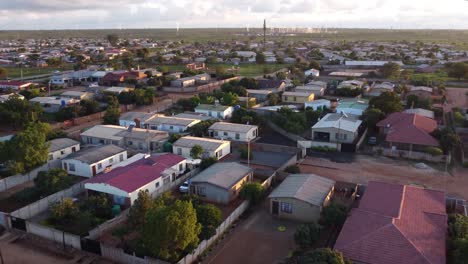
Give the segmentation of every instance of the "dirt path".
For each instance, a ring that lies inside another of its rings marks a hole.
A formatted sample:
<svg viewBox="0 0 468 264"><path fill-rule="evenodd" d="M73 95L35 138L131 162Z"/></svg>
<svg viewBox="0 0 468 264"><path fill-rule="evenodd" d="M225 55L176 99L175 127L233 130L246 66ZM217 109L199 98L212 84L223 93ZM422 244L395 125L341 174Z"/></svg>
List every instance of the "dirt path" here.
<svg viewBox="0 0 468 264"><path fill-rule="evenodd" d="M357 155L355 161L351 163L337 163L324 159L308 157L304 160L300 166L303 173L313 173L339 181L344 181L365 184L369 181L381 181L394 183L419 185L434 189L445 190L449 196L453 196L465 199L468 199L468 170L460 168L452 172L452 175L433 169L417 169L412 162L395 160L383 157L373 157L361 155Z"/></svg>

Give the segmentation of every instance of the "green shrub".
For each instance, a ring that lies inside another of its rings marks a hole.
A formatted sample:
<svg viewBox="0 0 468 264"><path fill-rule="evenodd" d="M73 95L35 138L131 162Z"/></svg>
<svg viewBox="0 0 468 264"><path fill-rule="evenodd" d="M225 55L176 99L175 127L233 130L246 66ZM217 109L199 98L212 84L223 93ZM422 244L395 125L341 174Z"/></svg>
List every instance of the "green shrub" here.
<svg viewBox="0 0 468 264"><path fill-rule="evenodd" d="M284 171L289 173L296 174L300 173L300 169L299 166L295 165L291 165L287 167L286 168Z"/></svg>
<svg viewBox="0 0 468 264"><path fill-rule="evenodd" d="M320 226L319 226L315 223L311 223L307 224L303 224L299 226L296 230L294 235L294 239L297 245L303 249L313 247L318 241L320 237Z"/></svg>
<svg viewBox="0 0 468 264"><path fill-rule="evenodd" d="M425 152L432 155L433 156L438 156L443 154L443 153L442 149L435 147L427 147L425 150Z"/></svg>
<svg viewBox="0 0 468 264"><path fill-rule="evenodd" d="M264 192L264 188L260 183L256 182L251 182L253 183L247 183L242 186L240 193L241 198L242 198L249 201L254 204L260 201L262 197Z"/></svg>
<svg viewBox="0 0 468 264"><path fill-rule="evenodd" d="M39 199L40 198L40 194L37 189L38 188L32 187L28 187L30 188L26 188L18 192L13 195L14 199L19 202L31 202Z"/></svg>

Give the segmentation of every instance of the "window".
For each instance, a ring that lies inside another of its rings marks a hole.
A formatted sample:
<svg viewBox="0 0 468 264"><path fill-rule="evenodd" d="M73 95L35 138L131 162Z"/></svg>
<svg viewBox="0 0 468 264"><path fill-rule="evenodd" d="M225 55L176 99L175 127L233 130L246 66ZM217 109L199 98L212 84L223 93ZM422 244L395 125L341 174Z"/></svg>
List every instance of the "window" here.
<svg viewBox="0 0 468 264"><path fill-rule="evenodd" d="M63 149L61 152L61 155L64 155L65 153L65 151Z"/></svg>
<svg viewBox="0 0 468 264"><path fill-rule="evenodd" d="M204 197L206 196L206 188L204 187L198 187L197 190L198 195Z"/></svg>
<svg viewBox="0 0 468 264"><path fill-rule="evenodd" d="M219 111L218 114L218 118L222 118L222 115Z"/></svg>
<svg viewBox="0 0 468 264"><path fill-rule="evenodd" d="M294 101L298 100L297 99L294 95L293 100Z"/></svg>
<svg viewBox="0 0 468 264"><path fill-rule="evenodd" d="M71 163L69 163L69 171L75 171L75 164Z"/></svg>
<svg viewBox="0 0 468 264"><path fill-rule="evenodd" d="M178 155L182 155L182 149L181 148L177 148L177 153Z"/></svg>
<svg viewBox="0 0 468 264"><path fill-rule="evenodd" d="M288 96L284 96L284 100L287 101L288 101Z"/></svg>
<svg viewBox="0 0 468 264"><path fill-rule="evenodd" d="M49 158L48 159L49 161L53 160L53 154L49 154Z"/></svg>
<svg viewBox="0 0 468 264"><path fill-rule="evenodd" d="M184 168L183 164L179 164L179 171L181 171L181 173L184 169Z"/></svg>
<svg viewBox="0 0 468 264"><path fill-rule="evenodd" d="M143 143L140 142L138 145L139 145L138 148L140 149L144 149L144 147Z"/></svg>
<svg viewBox="0 0 468 264"><path fill-rule="evenodd" d="M158 188L160 187L160 182L159 181L157 182L156 183L155 185L157 189Z"/></svg>
<svg viewBox="0 0 468 264"><path fill-rule="evenodd" d="M208 113L209 116L212 116L212 112L210 110Z"/></svg>
<svg viewBox="0 0 468 264"><path fill-rule="evenodd" d="M98 163L98 169L102 169L102 163Z"/></svg>
<svg viewBox="0 0 468 264"><path fill-rule="evenodd" d="M130 146L133 145L133 142L129 140L128 142L128 146L129 144Z"/></svg>
<svg viewBox="0 0 468 264"><path fill-rule="evenodd" d="M114 159L113 161L113 158L110 158L109 161L109 163L113 163Z"/></svg>
<svg viewBox="0 0 468 264"><path fill-rule="evenodd" d="M223 132L224 137L225 136L228 136L228 132Z"/></svg>
<svg viewBox="0 0 468 264"><path fill-rule="evenodd" d="M236 140L240 139L240 134L238 133L235 134L235 139L238 139Z"/></svg>
<svg viewBox="0 0 468 264"><path fill-rule="evenodd" d="M122 153L121 155L120 153L119 158L120 162L122 162L124 158Z"/></svg>
<svg viewBox="0 0 468 264"><path fill-rule="evenodd" d="M223 155L222 148L217 154L217 156L218 158L222 156Z"/></svg>
<svg viewBox="0 0 468 264"><path fill-rule="evenodd" d="M173 130L173 126L170 126L170 130Z"/></svg>
<svg viewBox="0 0 468 264"><path fill-rule="evenodd" d="M218 135L218 131L215 131L214 134L217 138Z"/></svg>
<svg viewBox="0 0 468 264"><path fill-rule="evenodd" d="M287 213L292 213L292 205L289 203L281 202L281 211Z"/></svg>

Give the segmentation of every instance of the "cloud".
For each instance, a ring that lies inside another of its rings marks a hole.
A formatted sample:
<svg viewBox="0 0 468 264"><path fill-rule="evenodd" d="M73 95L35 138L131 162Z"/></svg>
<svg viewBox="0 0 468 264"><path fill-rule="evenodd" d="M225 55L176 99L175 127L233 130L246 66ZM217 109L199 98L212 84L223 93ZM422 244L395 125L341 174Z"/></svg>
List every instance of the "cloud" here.
<svg viewBox="0 0 468 264"><path fill-rule="evenodd" d="M444 4L435 0L277 0L175 0L169 1L153 0L15 0L0 0L0 30L13 29L111 28L122 26L128 28L175 27L176 23L180 23L181 27L242 27L246 25L261 27L263 18L267 18L269 25L280 26L319 27L323 26L360 27L446 28L467 28L466 17L468 10L468 1L462 0L445 0Z"/></svg>

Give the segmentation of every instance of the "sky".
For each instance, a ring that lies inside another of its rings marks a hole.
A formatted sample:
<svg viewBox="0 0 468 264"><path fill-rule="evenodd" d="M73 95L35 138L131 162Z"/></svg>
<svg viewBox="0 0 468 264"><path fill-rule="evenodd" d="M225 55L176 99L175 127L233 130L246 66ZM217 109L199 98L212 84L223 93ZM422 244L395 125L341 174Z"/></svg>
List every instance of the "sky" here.
<svg viewBox="0 0 468 264"><path fill-rule="evenodd" d="M468 0L306 0L163 0L0 0L0 30L30 29L34 30L45 29L154 28L217 28L262 27L263 19L267 19L268 27L312 27L368 28L461 29L468 29Z"/></svg>

